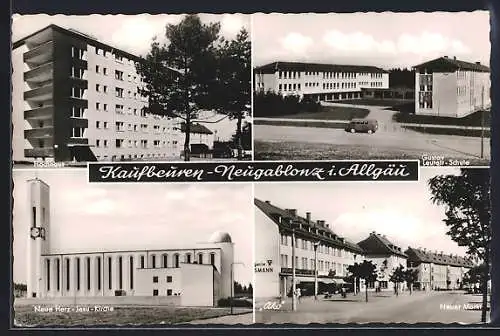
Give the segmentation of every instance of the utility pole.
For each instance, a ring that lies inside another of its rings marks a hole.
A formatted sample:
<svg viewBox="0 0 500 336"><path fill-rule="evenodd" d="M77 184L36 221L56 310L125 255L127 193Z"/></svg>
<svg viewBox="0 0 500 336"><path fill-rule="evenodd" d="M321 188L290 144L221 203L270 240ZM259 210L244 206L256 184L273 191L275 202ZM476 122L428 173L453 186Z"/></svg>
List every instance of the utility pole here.
<svg viewBox="0 0 500 336"><path fill-rule="evenodd" d="M485 112L484 107L484 85L483 83L481 94L481 151L480 156L482 160L484 157L484 116Z"/></svg>
<svg viewBox="0 0 500 336"><path fill-rule="evenodd" d="M296 275L295 254L295 229L293 226L292 231L292 311L296 311Z"/></svg>
<svg viewBox="0 0 500 336"><path fill-rule="evenodd" d="M315 242L313 246L314 248L315 259L314 270L314 296L315 300L317 300L318 286L318 271L317 262L318 264L317 255L317 250L320 243L319 242Z"/></svg>

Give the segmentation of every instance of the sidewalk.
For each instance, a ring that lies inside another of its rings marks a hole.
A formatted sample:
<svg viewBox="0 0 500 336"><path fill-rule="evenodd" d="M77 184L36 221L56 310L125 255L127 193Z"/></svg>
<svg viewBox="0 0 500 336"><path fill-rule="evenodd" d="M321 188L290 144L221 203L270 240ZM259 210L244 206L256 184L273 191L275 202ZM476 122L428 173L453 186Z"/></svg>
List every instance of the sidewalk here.
<svg viewBox="0 0 500 336"><path fill-rule="evenodd" d="M248 325L253 323L253 312L247 313L239 313L235 311L235 315L228 315L215 318L196 320L194 320L187 323L189 324L229 324L227 325L241 324Z"/></svg>

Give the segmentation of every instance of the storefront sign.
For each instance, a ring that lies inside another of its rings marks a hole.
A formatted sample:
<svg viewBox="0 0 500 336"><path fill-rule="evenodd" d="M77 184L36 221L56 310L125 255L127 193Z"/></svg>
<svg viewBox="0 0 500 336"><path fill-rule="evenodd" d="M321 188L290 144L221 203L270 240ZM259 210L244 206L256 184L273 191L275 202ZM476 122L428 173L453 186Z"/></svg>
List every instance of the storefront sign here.
<svg viewBox="0 0 500 336"><path fill-rule="evenodd" d="M255 263L255 272L258 273L272 273L273 271L273 262L272 260L268 260L265 262L261 262Z"/></svg>

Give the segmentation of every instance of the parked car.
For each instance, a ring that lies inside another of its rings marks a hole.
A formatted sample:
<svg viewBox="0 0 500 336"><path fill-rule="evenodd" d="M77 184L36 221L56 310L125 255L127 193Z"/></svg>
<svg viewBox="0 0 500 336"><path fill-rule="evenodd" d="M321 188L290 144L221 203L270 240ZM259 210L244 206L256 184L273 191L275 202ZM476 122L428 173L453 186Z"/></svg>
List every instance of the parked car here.
<svg viewBox="0 0 500 336"><path fill-rule="evenodd" d="M353 133L361 132L370 134L375 133L378 129L378 121L374 119L352 119L346 126L345 131Z"/></svg>

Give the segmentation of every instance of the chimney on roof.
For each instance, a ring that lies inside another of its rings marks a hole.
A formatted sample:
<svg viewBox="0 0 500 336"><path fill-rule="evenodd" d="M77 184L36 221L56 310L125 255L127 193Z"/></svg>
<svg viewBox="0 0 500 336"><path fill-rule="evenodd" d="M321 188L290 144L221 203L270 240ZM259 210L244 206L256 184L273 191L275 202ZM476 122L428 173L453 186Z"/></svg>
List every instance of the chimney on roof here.
<svg viewBox="0 0 500 336"><path fill-rule="evenodd" d="M329 228L329 224L326 224L326 227Z"/></svg>
<svg viewBox="0 0 500 336"><path fill-rule="evenodd" d="M316 220L316 225L320 226L321 224L321 220Z"/></svg>
<svg viewBox="0 0 500 336"><path fill-rule="evenodd" d="M325 225L325 220L321 220L320 223L320 224L323 228Z"/></svg>
<svg viewBox="0 0 500 336"><path fill-rule="evenodd" d="M478 61L474 63L478 64L476 65L481 65L480 61Z"/></svg>
<svg viewBox="0 0 500 336"><path fill-rule="evenodd" d="M266 200L265 203L270 204L272 203L268 200Z"/></svg>
<svg viewBox="0 0 500 336"><path fill-rule="evenodd" d="M297 209L287 209L290 214L294 217L296 217L297 213Z"/></svg>
<svg viewBox="0 0 500 336"><path fill-rule="evenodd" d="M312 222L311 221L311 212L306 212L306 218L308 223Z"/></svg>
<svg viewBox="0 0 500 336"><path fill-rule="evenodd" d="M443 57L446 59L448 59L448 56L446 55Z"/></svg>
<svg viewBox="0 0 500 336"><path fill-rule="evenodd" d="M453 60L456 60L456 56L455 57L454 55Z"/></svg>

